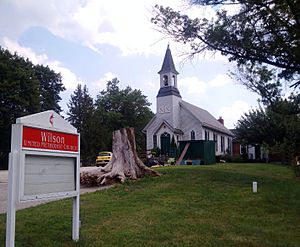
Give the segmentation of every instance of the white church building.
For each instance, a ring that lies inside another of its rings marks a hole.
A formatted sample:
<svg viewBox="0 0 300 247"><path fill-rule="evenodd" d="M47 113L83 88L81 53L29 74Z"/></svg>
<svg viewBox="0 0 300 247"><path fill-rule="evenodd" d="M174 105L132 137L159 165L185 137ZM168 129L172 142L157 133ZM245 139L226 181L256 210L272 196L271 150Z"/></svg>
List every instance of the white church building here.
<svg viewBox="0 0 300 247"><path fill-rule="evenodd" d="M157 73L160 75L160 87L157 95L156 106L156 114L145 127L143 131L146 135L146 139L147 151L157 147L161 149L161 154L169 154L170 146L172 140L178 145L180 140L181 141L210 140L215 142L215 152L216 156L232 152L232 142L233 134L224 126L224 122L222 118L217 119L211 115L208 111L191 104L183 100L178 89L177 80L178 73L175 68L171 52L168 44L161 70Z"/></svg>

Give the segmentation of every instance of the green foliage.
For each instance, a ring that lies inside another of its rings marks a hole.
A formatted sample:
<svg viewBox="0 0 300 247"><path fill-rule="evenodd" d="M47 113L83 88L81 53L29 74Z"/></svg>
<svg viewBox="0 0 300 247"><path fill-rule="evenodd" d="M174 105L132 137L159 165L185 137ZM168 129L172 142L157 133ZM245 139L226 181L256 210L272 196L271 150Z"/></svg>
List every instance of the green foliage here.
<svg viewBox="0 0 300 247"><path fill-rule="evenodd" d="M145 150L145 137L142 132L143 128L153 116L153 114L149 107L150 104L140 90L132 90L129 86L122 90L118 86L119 81L116 78L107 82L106 90L101 90L94 105L93 100L89 94L86 86L78 85L76 89L72 95L68 105L69 111L67 120L79 130L81 138L81 151L82 161L84 165L88 164L91 165L95 160L97 153L102 150L111 151L112 147L112 132L121 128L128 127L133 127L135 131L137 147L138 151Z"/></svg>
<svg viewBox="0 0 300 247"><path fill-rule="evenodd" d="M1 49L0 56L0 69L1 73L0 78L0 88L1 92L0 97L1 106L0 111L0 122L1 126L5 126L12 123L18 117L28 114L37 112L40 110L39 97L39 82L35 76L32 63L24 58L20 57L16 54L13 55L9 53L9 51Z"/></svg>
<svg viewBox="0 0 300 247"><path fill-rule="evenodd" d="M155 157L159 157L161 153L161 151L159 147L155 147L151 149L151 154Z"/></svg>
<svg viewBox="0 0 300 247"><path fill-rule="evenodd" d="M95 150L94 135L94 128L95 130L94 121L94 114L95 110L93 100L89 94L86 85L82 87L79 83L74 92L71 96L68 106L69 110L67 114L69 117L66 119L80 132L80 140L81 156L84 163L89 160L94 160L96 154L98 150Z"/></svg>
<svg viewBox="0 0 300 247"><path fill-rule="evenodd" d="M119 81L115 77L112 81L108 81L107 85L106 90L101 91L97 98L95 105L96 105L96 113L100 120L99 124L108 128L107 131L111 136L112 131L122 128L127 127L134 127L135 131L137 147L138 150L145 150L145 137L142 131L144 127L150 120L153 116L153 114L149 107L151 105L148 101L146 96L144 96L140 90L134 89L128 86L124 89L120 89L118 85Z"/></svg>
<svg viewBox="0 0 300 247"><path fill-rule="evenodd" d="M235 155L237 156L233 156L231 162L236 163L242 163L246 162L245 158L241 155Z"/></svg>
<svg viewBox="0 0 300 247"><path fill-rule="evenodd" d="M81 195L80 208L80 216L81 224L79 241L75 243L71 240L72 200L68 199L50 203L23 210L17 211L16 224L16 246L46 247L67 246L84 246L88 247L109 246L193 246L197 247L201 246L236 247L247 246L260 247L299 246L300 238L300 230L299 226L300 190L299 180L293 179L293 171L288 167L278 165L258 164L227 164L223 165L195 166L168 166L157 170L165 175L158 177L148 177L138 181L130 181L109 189ZM0 244L5 243L5 214L0 214ZM252 193L252 181L258 181L258 193Z"/></svg>
<svg viewBox="0 0 300 247"><path fill-rule="evenodd" d="M157 5L153 8L153 14L152 23L159 27L160 31L171 37L177 42L190 45L190 57L206 51L219 52L227 57L230 62L234 61L237 66L235 71L231 72L239 82L261 97L261 102L266 106L266 110L261 108L257 110L253 110L243 116L238 122L237 131L241 142L245 144L266 144L269 150L280 155L283 159L290 161L295 155L299 154L300 140L300 124L299 120L300 106L300 95L297 91L300 87L300 5L298 0L285 1L219 0L188 0L189 4L199 6L213 7L216 12L216 16L210 20L203 18L192 18L171 8ZM286 84L294 90L287 100L288 90L283 94ZM235 8L232 15L226 8Z"/></svg>
<svg viewBox="0 0 300 247"><path fill-rule="evenodd" d="M37 65L35 66L34 67L34 72L36 77L39 81L40 95L40 103L41 111L52 110L53 110L57 112L61 112L61 108L58 103L61 99L59 93L65 90L65 88L62 82L62 78L61 75L56 73L47 66L46 67L42 65Z"/></svg>
<svg viewBox="0 0 300 247"><path fill-rule="evenodd" d="M41 65L34 65L27 59L25 59L16 54L12 54L7 50L0 47L0 130L1 139L0 146L0 167L5 167L7 164L7 159L2 157L7 157L7 154L10 150L11 124L15 123L16 118L35 113L44 110L52 109L58 112L61 110L58 104L61 98L60 98L59 93L64 90L64 88L61 82L61 76L48 68Z"/></svg>
<svg viewBox="0 0 300 247"><path fill-rule="evenodd" d="M264 102L278 98L280 92L277 88L281 86L282 79L290 84L293 88L300 86L300 18L299 20L300 6L298 0L284 1L220 0L189 0L189 4L200 6L213 6L216 11L216 15L211 21L204 18L192 18L169 7L165 7L157 5L153 8L153 16L152 21L159 29L163 33L171 37L177 42L181 42L190 46L190 56L207 51L218 51L222 54L228 57L229 61L235 61L238 68L236 74L243 84L244 84L252 91L259 92ZM226 7L236 9L235 13L231 15L226 11Z"/></svg>
<svg viewBox="0 0 300 247"><path fill-rule="evenodd" d="M294 110L294 101L291 102L287 100L280 100L274 106L270 106L265 109L261 108L256 110L253 110L243 116L238 122L236 130L236 134L241 143L254 145L257 144L266 145L271 153L278 154L283 160L290 161L297 155L299 155L300 151L300 116L295 114L288 114ZM275 109L279 110L279 112L273 110Z"/></svg>

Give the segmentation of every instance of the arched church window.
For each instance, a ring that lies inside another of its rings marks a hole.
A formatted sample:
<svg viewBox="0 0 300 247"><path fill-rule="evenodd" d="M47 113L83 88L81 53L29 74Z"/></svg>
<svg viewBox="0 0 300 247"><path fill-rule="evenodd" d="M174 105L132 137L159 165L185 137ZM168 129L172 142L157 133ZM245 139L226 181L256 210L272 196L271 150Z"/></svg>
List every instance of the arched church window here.
<svg viewBox="0 0 300 247"><path fill-rule="evenodd" d="M193 129L191 132L191 140L195 140L195 131Z"/></svg>
<svg viewBox="0 0 300 247"><path fill-rule="evenodd" d="M168 77L169 76L165 75L164 74L163 79L164 86L168 86L169 81L168 83Z"/></svg>
<svg viewBox="0 0 300 247"><path fill-rule="evenodd" d="M176 78L174 74L172 77L172 82L175 87L177 87L176 82Z"/></svg>
<svg viewBox="0 0 300 247"><path fill-rule="evenodd" d="M157 146L157 135L153 135L153 147L156 148Z"/></svg>
<svg viewBox="0 0 300 247"><path fill-rule="evenodd" d="M209 131L205 130L205 140L210 140Z"/></svg>
<svg viewBox="0 0 300 247"><path fill-rule="evenodd" d="M160 136L165 137L169 137L171 135L167 132L165 132Z"/></svg>

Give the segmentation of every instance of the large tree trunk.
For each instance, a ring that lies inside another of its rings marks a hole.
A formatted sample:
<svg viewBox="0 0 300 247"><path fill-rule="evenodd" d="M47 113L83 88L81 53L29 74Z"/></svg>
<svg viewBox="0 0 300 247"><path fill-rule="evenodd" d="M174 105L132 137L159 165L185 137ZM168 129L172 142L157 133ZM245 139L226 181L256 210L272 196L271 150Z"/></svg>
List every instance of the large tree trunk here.
<svg viewBox="0 0 300 247"><path fill-rule="evenodd" d="M134 180L142 177L146 175L157 176L161 175L159 173L145 166L138 156L136 150L136 146L134 130L133 128L122 128L124 129L117 130L113 132L113 144L112 149L113 153L111 161L103 168L97 168L94 170L81 174L81 184L90 186L97 185L105 185L114 183L116 181L123 183L127 179L132 179Z"/></svg>

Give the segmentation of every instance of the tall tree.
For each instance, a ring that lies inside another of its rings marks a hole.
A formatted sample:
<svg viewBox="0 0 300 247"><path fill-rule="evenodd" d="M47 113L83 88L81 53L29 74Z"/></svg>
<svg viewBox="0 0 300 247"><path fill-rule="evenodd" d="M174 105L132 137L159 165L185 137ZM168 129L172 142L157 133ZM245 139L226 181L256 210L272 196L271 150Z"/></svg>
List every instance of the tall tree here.
<svg viewBox="0 0 300 247"><path fill-rule="evenodd" d="M16 118L29 114L37 112L40 110L39 99L39 82L35 77L32 64L28 61L16 54L12 54L7 50L5 50L0 47L0 134L1 138L0 145L0 168L7 168L8 158L8 154L10 150L11 130L11 124L14 124Z"/></svg>
<svg viewBox="0 0 300 247"><path fill-rule="evenodd" d="M27 114L34 113L40 110L39 97L39 82L35 76L33 68L33 65L30 61L18 56L17 54L12 54L8 51L1 48L0 57L0 100L1 104L0 109L0 120L2 125L7 125L13 123L16 118Z"/></svg>
<svg viewBox="0 0 300 247"><path fill-rule="evenodd" d="M256 144L266 145L271 152L279 154L284 160L291 161L295 156L300 155L300 116L296 114L288 114L293 111L294 106L289 100L281 100L276 103L276 108L280 109L280 113L274 111L272 107L261 108L256 110L253 110L243 116L238 122L235 132L238 138L242 143L255 145ZM282 111L286 114L281 114Z"/></svg>
<svg viewBox="0 0 300 247"><path fill-rule="evenodd" d="M56 73L47 66L46 67L42 65L36 65L35 67L34 65L34 70L36 78L39 80L40 98L41 111L49 110L50 109L56 111L57 113L61 112L61 108L59 104L60 99L61 101L60 92L61 92L65 90L65 88L62 82L62 78L60 74Z"/></svg>
<svg viewBox="0 0 300 247"><path fill-rule="evenodd" d="M138 150L145 150L145 138L141 131L143 128L153 116L153 114L149 107L151 105L148 101L146 96L144 96L140 90L134 89L128 86L124 89L120 89L118 85L119 83L118 78L112 79L114 80L108 81L107 85L106 90L101 91L97 98L96 103L97 113L102 116L102 120L101 124L103 124L109 128L110 140L112 131L122 128L127 127L134 127L135 129L137 146Z"/></svg>
<svg viewBox="0 0 300 247"><path fill-rule="evenodd" d="M0 134L1 138L0 147L0 168L7 167L7 156L10 149L11 123L12 125L14 123L16 118L48 109L53 109L59 113L61 109L57 104L60 100L59 93L64 90L64 88L61 82L61 76L48 68L41 65L34 65L28 60L16 54L12 54L7 50L0 47Z"/></svg>
<svg viewBox="0 0 300 247"><path fill-rule="evenodd" d="M94 144L93 139L94 141L94 129L95 131L94 122L94 113L95 109L92 97L89 95L88 90L86 84L82 87L79 83L74 92L71 96L71 98L68 104L69 111L67 113L68 117L67 119L80 133L80 141L81 151L83 162L87 161L94 158L95 154Z"/></svg>
<svg viewBox="0 0 300 247"><path fill-rule="evenodd" d="M280 98L280 87L283 81L287 82L290 86L296 88L300 86L300 5L298 0L263 0L259 1L245 0L188 0L188 4L200 6L212 6L216 11L216 15L211 21L204 18L192 18L169 7L165 7L156 5L154 9L154 16L151 21L158 26L160 31L173 38L175 41L190 45L191 50L189 54L192 57L196 54L207 51L218 51L222 54L228 57L229 61L236 61L238 70L234 73L243 78L242 83L246 85L249 89L259 93L265 103L272 102ZM235 14L229 15L225 7L233 7L238 10Z"/></svg>

